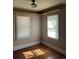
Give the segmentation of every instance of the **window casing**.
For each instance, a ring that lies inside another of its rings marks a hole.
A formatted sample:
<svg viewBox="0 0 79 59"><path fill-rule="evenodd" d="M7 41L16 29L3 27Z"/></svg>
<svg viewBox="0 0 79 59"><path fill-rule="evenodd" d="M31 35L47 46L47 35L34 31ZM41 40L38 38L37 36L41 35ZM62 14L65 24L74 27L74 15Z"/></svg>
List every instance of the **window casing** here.
<svg viewBox="0 0 79 59"><path fill-rule="evenodd" d="M59 37L59 28L58 30L59 26L58 28L59 15L49 15L51 16L47 16L47 36L51 38L57 39L58 41Z"/></svg>
<svg viewBox="0 0 79 59"><path fill-rule="evenodd" d="M31 29L30 25L31 27L30 18L31 17L23 16L16 16L16 34L17 32L16 38L18 39L29 38L31 34L31 30L29 29Z"/></svg>

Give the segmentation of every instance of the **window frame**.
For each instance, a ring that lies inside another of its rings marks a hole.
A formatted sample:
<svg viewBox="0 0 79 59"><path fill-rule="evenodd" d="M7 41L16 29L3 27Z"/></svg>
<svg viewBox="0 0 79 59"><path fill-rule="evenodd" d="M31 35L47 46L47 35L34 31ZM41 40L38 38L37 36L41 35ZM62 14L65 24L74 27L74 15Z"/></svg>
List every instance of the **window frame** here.
<svg viewBox="0 0 79 59"><path fill-rule="evenodd" d="M16 35L15 36L15 40L21 40L30 39L30 38L32 35L31 23L31 16L26 14L20 14L16 13L15 16L15 31ZM17 37L17 18L16 20L17 16L21 16L30 17L30 37L27 37L19 39Z"/></svg>
<svg viewBox="0 0 79 59"><path fill-rule="evenodd" d="M46 15L46 32L47 38L56 40L60 40L60 24L59 26L60 20L60 12L53 12L55 13L50 13ZM47 17L49 16L53 16L54 15L58 15L58 19L59 17L58 22L58 39L54 38L48 36L48 31L47 24L48 26L47 21Z"/></svg>

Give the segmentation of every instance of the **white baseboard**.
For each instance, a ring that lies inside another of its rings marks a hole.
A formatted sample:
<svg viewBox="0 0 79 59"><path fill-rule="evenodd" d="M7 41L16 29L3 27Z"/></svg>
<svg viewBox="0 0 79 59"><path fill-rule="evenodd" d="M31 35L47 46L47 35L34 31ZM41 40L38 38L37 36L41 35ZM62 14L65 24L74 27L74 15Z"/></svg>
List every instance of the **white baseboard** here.
<svg viewBox="0 0 79 59"><path fill-rule="evenodd" d="M25 44L14 47L13 46L13 51L14 51L25 48L29 47L33 45L40 44L40 41L36 41L32 42Z"/></svg>
<svg viewBox="0 0 79 59"><path fill-rule="evenodd" d="M41 43L57 51L65 55L66 55L66 51L57 47L53 45L51 45L43 41Z"/></svg>

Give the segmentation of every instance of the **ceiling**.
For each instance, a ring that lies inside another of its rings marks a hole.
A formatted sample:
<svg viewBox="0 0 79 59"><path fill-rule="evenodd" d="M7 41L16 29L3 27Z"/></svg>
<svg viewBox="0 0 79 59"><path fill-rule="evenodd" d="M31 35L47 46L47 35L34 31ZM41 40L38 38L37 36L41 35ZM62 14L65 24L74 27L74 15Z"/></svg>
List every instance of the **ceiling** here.
<svg viewBox="0 0 79 59"><path fill-rule="evenodd" d="M36 0L37 7L36 8L32 8L30 4L32 4L32 1L30 0L13 0L13 7L24 9L30 10L39 11L52 7L59 4L63 4L67 2L64 0Z"/></svg>

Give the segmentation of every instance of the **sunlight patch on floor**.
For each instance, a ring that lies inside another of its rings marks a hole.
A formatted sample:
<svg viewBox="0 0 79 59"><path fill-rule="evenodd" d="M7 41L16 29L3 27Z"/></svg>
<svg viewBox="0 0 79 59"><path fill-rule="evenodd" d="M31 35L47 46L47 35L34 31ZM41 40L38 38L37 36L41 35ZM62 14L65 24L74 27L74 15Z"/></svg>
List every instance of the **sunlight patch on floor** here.
<svg viewBox="0 0 79 59"><path fill-rule="evenodd" d="M40 49L36 49L32 51L38 56L41 55L44 55L46 53L44 52Z"/></svg>
<svg viewBox="0 0 79 59"><path fill-rule="evenodd" d="M31 51L27 51L22 53L25 57L26 58L30 58L34 57L34 55Z"/></svg>
<svg viewBox="0 0 79 59"><path fill-rule="evenodd" d="M40 49L34 49L36 50L26 51L21 54L23 54L25 58L29 59L35 57L33 56L37 56L47 54L45 52Z"/></svg>

